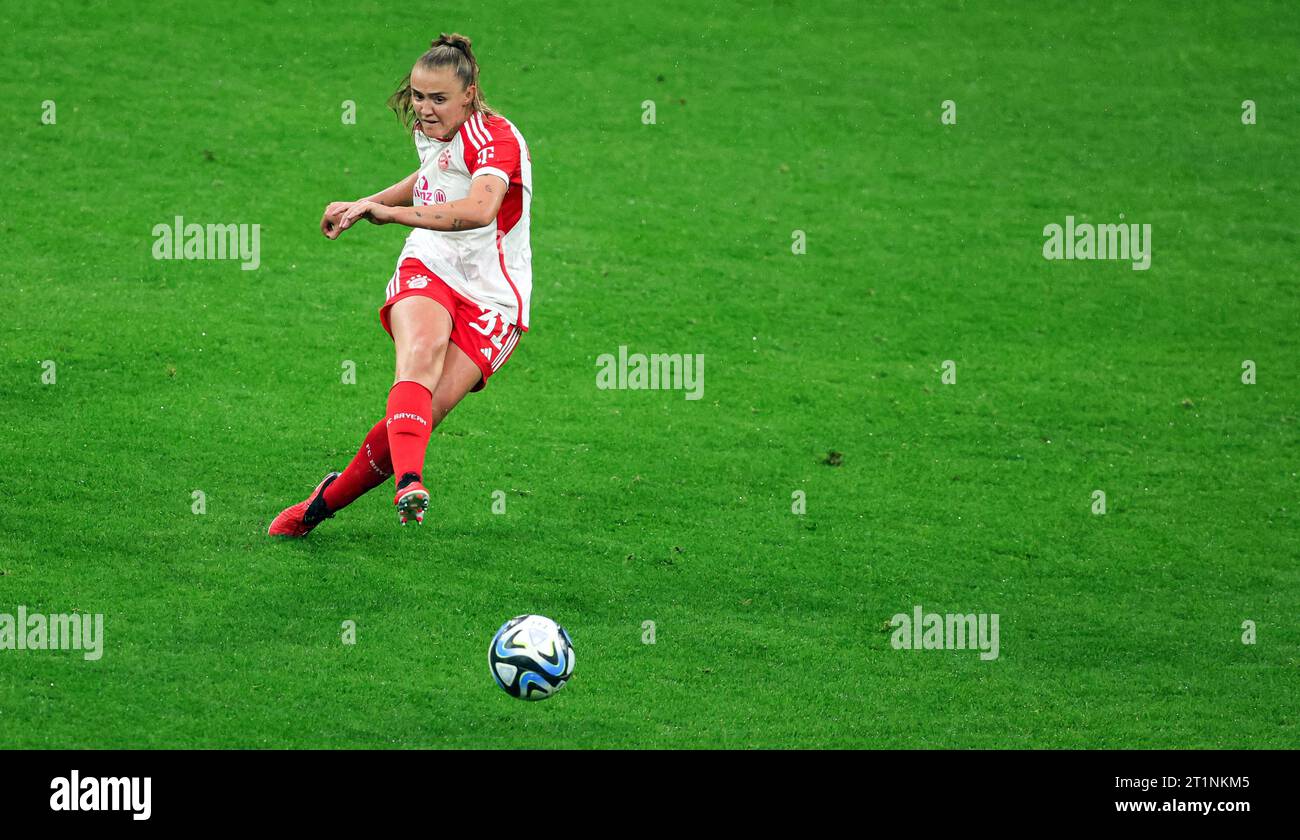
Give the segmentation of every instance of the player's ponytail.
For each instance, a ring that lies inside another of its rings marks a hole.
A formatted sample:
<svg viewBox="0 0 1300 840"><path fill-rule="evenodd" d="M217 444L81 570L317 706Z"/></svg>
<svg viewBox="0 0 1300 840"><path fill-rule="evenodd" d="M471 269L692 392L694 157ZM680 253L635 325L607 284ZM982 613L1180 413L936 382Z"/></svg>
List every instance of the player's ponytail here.
<svg viewBox="0 0 1300 840"><path fill-rule="evenodd" d="M451 67L465 89L474 84L474 94L470 105L471 111L490 116L497 114L486 102L479 84L479 68L472 51L471 39L458 33L443 33L430 43L430 48L418 59L417 64L426 68ZM414 119L409 75L388 100L388 105L408 129L412 126Z"/></svg>

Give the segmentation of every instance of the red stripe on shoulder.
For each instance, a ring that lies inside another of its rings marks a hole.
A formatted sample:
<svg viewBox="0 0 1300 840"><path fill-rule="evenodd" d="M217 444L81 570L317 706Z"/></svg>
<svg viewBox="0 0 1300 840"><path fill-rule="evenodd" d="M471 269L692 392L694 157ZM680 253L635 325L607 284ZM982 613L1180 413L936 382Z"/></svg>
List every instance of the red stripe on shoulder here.
<svg viewBox="0 0 1300 840"><path fill-rule="evenodd" d="M492 140L497 141L513 138L509 122L503 117L499 115L494 115L483 119L483 125Z"/></svg>

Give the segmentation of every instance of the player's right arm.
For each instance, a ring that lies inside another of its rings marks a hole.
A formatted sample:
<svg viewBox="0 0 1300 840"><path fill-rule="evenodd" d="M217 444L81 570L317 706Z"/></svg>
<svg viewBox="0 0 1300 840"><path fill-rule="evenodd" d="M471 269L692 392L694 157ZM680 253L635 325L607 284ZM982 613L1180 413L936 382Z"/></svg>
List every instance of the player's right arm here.
<svg viewBox="0 0 1300 840"><path fill-rule="evenodd" d="M418 169L404 179L381 191L370 196L350 202L332 202L325 210L320 224L322 233L329 237L338 221L351 206L362 201L370 201L389 206L413 206L413 189L419 173Z"/></svg>

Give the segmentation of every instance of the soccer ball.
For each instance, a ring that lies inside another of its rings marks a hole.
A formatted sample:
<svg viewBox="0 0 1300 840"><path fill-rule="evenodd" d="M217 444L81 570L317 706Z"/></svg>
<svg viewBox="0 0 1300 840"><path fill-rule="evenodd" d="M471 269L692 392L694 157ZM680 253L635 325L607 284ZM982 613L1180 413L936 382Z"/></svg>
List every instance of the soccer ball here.
<svg viewBox="0 0 1300 840"><path fill-rule="evenodd" d="M506 622L494 635L489 648L489 663L493 678L501 688L513 697L529 700L543 700L558 692L572 675L574 667L574 649L567 631L550 619L539 615L520 615Z"/></svg>

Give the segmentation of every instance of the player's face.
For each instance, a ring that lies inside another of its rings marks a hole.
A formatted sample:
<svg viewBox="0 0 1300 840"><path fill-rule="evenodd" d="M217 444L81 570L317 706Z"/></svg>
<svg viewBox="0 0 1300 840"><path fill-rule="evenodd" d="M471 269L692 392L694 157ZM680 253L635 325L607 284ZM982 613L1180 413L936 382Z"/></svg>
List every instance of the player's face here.
<svg viewBox="0 0 1300 840"><path fill-rule="evenodd" d="M473 85L464 88L451 67L426 68L417 65L411 72L412 106L420 127L428 137L451 138L469 116L473 93Z"/></svg>

